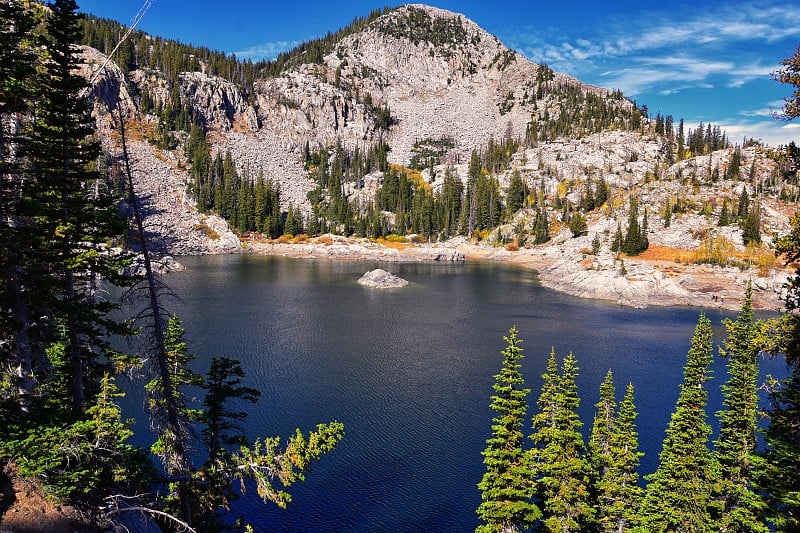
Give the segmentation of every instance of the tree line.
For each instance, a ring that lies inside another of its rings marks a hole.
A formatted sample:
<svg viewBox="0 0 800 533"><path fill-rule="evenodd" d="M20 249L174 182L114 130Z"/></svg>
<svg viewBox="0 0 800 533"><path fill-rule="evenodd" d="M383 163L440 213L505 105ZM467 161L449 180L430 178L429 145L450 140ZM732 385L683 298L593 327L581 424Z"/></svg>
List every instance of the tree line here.
<svg viewBox="0 0 800 533"><path fill-rule="evenodd" d="M639 482L639 449L633 383L628 385L618 405L611 369L602 383L588 442L581 435L582 424L576 412L580 402L576 384L578 369L576 357L570 353L559 366L554 350L550 353L526 442L525 433L529 392L521 371L522 343L515 326L507 334L501 369L496 376L490 406L496 413L483 455L486 470L478 486L482 498L477 513L482 522L475 531L489 532L530 531L650 531L795 531L800 525L800 506L796 500L800 454L797 439L800 363L796 353L797 318L793 314L766 321L756 320L751 306L752 287L748 287L738 317L723 321L728 335L719 353L728 362L728 380L722 386L724 408L714 414L719 422L718 438L710 443L711 429L706 408L713 350L711 322L702 312L694 332L675 409L668 424L656 472L646 476L643 488ZM780 382L770 377L765 385L758 384L760 356L767 352L785 354L789 367L789 376ZM769 405L765 410L759 406L758 387L767 388ZM759 422L765 415L770 423L762 432L765 446L759 446ZM794 278L790 305L797 301L797 278ZM796 246L798 233L794 233L792 246ZM773 335L778 329L787 335ZM791 247L795 257L799 248Z"/></svg>

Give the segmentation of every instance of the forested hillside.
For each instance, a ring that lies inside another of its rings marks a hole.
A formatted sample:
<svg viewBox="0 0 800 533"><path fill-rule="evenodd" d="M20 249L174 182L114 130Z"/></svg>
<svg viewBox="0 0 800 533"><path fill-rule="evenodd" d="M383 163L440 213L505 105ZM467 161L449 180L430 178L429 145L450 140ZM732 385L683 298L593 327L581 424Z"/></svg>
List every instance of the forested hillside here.
<svg viewBox="0 0 800 533"><path fill-rule="evenodd" d="M112 21L80 17L75 0L57 0L47 4L0 1L0 225L1 314L0 326L0 462L23 478L37 481L55 500L72 503L102 522L136 510L154 517L165 530L212 530L225 520L236 482L248 483L264 501L287 506L289 486L344 437L343 424L334 421L284 439L246 435L235 402L259 399L239 361L216 357L198 374L179 317L170 312L158 266L160 254L242 250L239 240L299 243L326 234L404 244L468 243L504 254L540 253L554 265L549 275L573 286L633 292L641 280L661 291L687 290L667 274L678 264L705 265L751 280L737 321L728 323L725 350L731 369L718 441L709 444L705 384L711 348L709 320L700 318L687 362L685 378L656 473L640 484L632 386L617 408L612 375L604 385L590 439L585 444L577 417L576 359L551 357L527 441L527 390L519 370L520 341L512 328L491 405L498 413L485 454L481 530L796 531L798 527L798 321L798 276L782 288L781 266L800 259L800 219L796 215L800 150L794 145L770 147L755 139L732 139L716 124L691 125L633 102L617 91L594 87L524 58L460 15L420 5L380 10L266 63L243 62L219 52L134 32L101 70L125 29ZM148 451L131 446L131 426L120 411L117 379L126 374L143 390L155 440ZM764 384L770 399L763 447L757 447L754 364L766 353L788 357L788 379ZM750 307L752 290L783 294L787 314L773 321L755 321ZM797 87L797 53L776 77ZM797 95L784 107L788 118L797 116ZM121 339L133 340L136 348L120 353ZM126 294L126 308L109 295ZM233 246L208 245L230 237Z"/></svg>

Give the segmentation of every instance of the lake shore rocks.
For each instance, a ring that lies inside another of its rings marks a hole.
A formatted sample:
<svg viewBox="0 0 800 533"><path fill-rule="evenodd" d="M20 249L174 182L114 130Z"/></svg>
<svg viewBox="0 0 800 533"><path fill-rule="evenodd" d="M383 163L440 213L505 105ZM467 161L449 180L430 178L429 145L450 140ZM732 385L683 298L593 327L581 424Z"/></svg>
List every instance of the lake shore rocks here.
<svg viewBox="0 0 800 533"><path fill-rule="evenodd" d="M282 243L271 241L246 241L245 250L254 253L300 258L358 261L412 262L447 261L490 261L501 262L535 270L543 286L578 297L612 302L621 305L642 308L654 306L689 306L739 310L748 281L753 283L753 304L756 309L775 311L782 309L783 287L791 273L787 270L775 269L760 277L755 269L741 270L737 268L679 263L668 261L650 261L634 257L618 258L607 252L594 255L583 253L572 239L541 246L511 251L501 247L472 243L462 237L434 245L409 243L395 249L366 239L353 239L328 235L301 243Z"/></svg>
<svg viewBox="0 0 800 533"><path fill-rule="evenodd" d="M401 278L382 269L378 268L364 274L358 281L359 284L369 287L379 289L385 289L402 288L410 283L406 280Z"/></svg>

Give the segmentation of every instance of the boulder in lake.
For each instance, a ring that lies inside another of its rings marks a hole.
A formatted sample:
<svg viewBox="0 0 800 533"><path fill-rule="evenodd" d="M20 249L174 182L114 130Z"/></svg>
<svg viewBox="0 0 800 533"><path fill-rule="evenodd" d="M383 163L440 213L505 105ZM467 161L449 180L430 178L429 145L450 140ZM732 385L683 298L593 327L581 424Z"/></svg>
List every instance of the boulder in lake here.
<svg viewBox="0 0 800 533"><path fill-rule="evenodd" d="M358 281L358 283L369 287L381 289L398 288L406 286L409 282L382 269L378 268L364 274Z"/></svg>

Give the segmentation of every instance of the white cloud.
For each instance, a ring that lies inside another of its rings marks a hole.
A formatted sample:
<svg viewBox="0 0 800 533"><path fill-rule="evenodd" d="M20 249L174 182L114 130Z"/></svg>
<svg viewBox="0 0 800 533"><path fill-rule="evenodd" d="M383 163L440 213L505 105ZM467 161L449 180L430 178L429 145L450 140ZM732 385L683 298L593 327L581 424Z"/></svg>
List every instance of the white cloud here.
<svg viewBox="0 0 800 533"><path fill-rule="evenodd" d="M796 144L800 144L800 124L793 123L789 124L784 123L774 120L750 122L743 122L732 120L730 121L722 121L720 124L721 128L726 131L729 139L734 142L739 142L745 138L750 138L759 139L771 146L786 145L793 141Z"/></svg>
<svg viewBox="0 0 800 533"><path fill-rule="evenodd" d="M642 14L638 20L627 20L624 25L615 26L611 23L598 25L597 37L556 35L555 42L545 43L534 28L517 29L508 39L509 43L535 61L546 62L552 67L595 83L591 78L606 69L609 64L622 65L625 75L609 80L613 86L632 96L643 92L671 90L663 87L664 82L684 82L695 87L717 85L739 88L754 80L768 77L777 67L778 57L766 62L762 57L764 46L757 45L800 36L800 7L784 4L767 5L752 3L729 6L719 2L715 8ZM650 70L657 64L662 76L652 76ZM636 72L642 74L640 79L633 79Z"/></svg>
<svg viewBox="0 0 800 533"><path fill-rule="evenodd" d="M254 61L265 60L273 60L282 52L288 51L301 44L301 41L275 41L256 45L241 51L234 52L237 58L243 60L250 60Z"/></svg>

